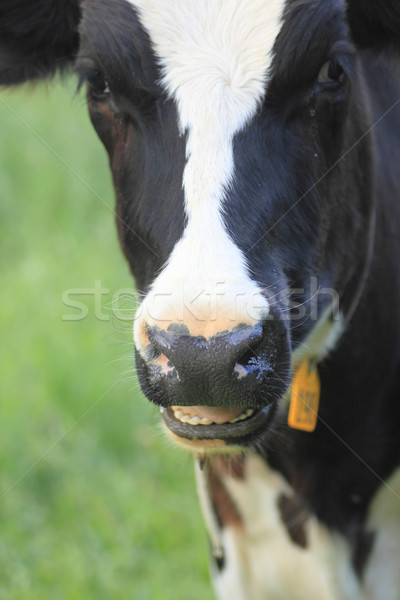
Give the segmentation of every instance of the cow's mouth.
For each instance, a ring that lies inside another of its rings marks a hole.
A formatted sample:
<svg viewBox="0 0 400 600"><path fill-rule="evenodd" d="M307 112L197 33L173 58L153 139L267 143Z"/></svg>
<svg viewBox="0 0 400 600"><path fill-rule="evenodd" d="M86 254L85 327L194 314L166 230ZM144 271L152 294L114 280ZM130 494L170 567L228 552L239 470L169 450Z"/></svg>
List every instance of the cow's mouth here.
<svg viewBox="0 0 400 600"><path fill-rule="evenodd" d="M176 406L161 409L165 425L176 441L179 441L194 449L220 449L229 446L247 446L255 437L258 431L270 421L273 411L273 405L262 408L234 407L218 407L200 406L182 407Z"/></svg>

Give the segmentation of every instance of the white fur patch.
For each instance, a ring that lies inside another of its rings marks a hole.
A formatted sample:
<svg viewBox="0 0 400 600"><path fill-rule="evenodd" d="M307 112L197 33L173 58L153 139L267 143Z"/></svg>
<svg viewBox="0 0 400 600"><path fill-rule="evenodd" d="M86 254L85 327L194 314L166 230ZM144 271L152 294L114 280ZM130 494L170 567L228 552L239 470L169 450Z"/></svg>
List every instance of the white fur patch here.
<svg viewBox="0 0 400 600"><path fill-rule="evenodd" d="M350 547L344 538L329 531L311 517L306 522L308 548L303 548L293 543L282 521L277 504L279 496L283 493L291 497L292 490L282 476L268 468L264 461L256 455L248 455L244 479L236 479L227 475L222 479L244 522L243 530L236 528L226 528L221 535L226 558L225 567L221 572L215 570L213 578L218 600L366 600L352 567ZM380 598L391 598L381 594Z"/></svg>
<svg viewBox="0 0 400 600"><path fill-rule="evenodd" d="M182 238L176 245L165 268L157 278L142 307L142 317L165 328L169 320L186 322L188 311L198 313L198 320L218 322L219 316L228 308L233 311L230 328L224 316L221 328L231 329L240 322L255 323L268 313L268 304L259 287L249 278L245 258L226 231L222 218L222 203L234 176L233 138L254 115L265 94L274 43L280 27L285 0L129 0L138 11L140 19L148 33L162 68L162 84L177 106L181 133L187 133L186 162L183 181L188 222ZM218 332L218 324L209 334Z"/></svg>
<svg viewBox="0 0 400 600"><path fill-rule="evenodd" d="M365 574L366 600L398 600L400 593L400 571L399 567L400 559L400 470L399 468L389 480L387 485L380 488L372 504L367 525L367 529L375 533L375 537L371 555L367 564Z"/></svg>
<svg viewBox="0 0 400 600"><path fill-rule="evenodd" d="M326 310L324 314L315 325L306 339L301 346L293 352L292 363L293 371L307 357L318 363L325 359L335 348L345 330L346 320L342 313L338 313L333 321L331 318L332 310L330 305Z"/></svg>

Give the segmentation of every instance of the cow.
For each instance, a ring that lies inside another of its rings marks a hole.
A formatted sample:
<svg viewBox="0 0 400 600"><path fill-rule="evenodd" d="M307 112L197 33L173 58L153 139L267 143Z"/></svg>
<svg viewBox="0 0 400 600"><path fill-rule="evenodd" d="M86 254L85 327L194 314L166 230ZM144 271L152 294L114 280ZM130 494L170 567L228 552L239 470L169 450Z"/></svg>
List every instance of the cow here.
<svg viewBox="0 0 400 600"><path fill-rule="evenodd" d="M159 408L165 429L174 442L194 453L199 495L210 540L212 580L219 600L397 600L400 594L400 310L400 4L395 0L39 0L2 0L0 7L0 84L12 85L49 76L72 65L86 90L91 120L108 153L116 194L118 231L124 253L142 295L134 326L137 370L144 395Z"/></svg>

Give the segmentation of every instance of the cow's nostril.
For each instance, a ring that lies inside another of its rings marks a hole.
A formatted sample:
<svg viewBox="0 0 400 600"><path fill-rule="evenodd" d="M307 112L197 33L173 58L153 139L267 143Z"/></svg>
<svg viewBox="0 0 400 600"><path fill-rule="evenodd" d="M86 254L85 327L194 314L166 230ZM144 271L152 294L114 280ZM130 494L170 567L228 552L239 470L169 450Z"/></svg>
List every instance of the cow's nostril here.
<svg viewBox="0 0 400 600"><path fill-rule="evenodd" d="M165 375L175 373L178 375L174 366L168 357L164 354L158 351L157 356L153 359L153 363L155 367L157 367L161 368L162 373L167 374Z"/></svg>
<svg viewBox="0 0 400 600"><path fill-rule="evenodd" d="M250 348L244 352L239 358L236 363L236 364L244 367L245 368L252 364L256 361L257 357L257 355L254 349Z"/></svg>
<svg viewBox="0 0 400 600"><path fill-rule="evenodd" d="M267 370L271 370L270 364L269 366L262 355L256 349L252 348L248 348L239 358L236 362L234 369L234 372L239 379L240 379L254 373L261 377Z"/></svg>

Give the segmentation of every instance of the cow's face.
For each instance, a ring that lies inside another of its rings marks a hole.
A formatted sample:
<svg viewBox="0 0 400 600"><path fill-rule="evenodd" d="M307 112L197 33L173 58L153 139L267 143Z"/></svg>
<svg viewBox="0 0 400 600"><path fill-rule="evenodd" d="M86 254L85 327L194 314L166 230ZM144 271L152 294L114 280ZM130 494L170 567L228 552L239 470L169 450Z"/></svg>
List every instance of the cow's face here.
<svg viewBox="0 0 400 600"><path fill-rule="evenodd" d="M255 443L278 417L299 351L320 359L340 327L335 321L333 302L339 297L345 314L357 293L360 263L347 258L364 254L368 229L369 209L368 182L358 174L360 161L367 167L368 153L363 143L349 151L367 127L363 120L362 78L349 40L343 3L337 0L288 1L280 0L169 0L85 0L81 28L81 48L77 65L83 81L87 80L91 120L108 151L117 193L118 224L122 245L143 296L134 327L138 371L142 388L149 399L162 407L164 419L172 435L197 450Z"/></svg>

